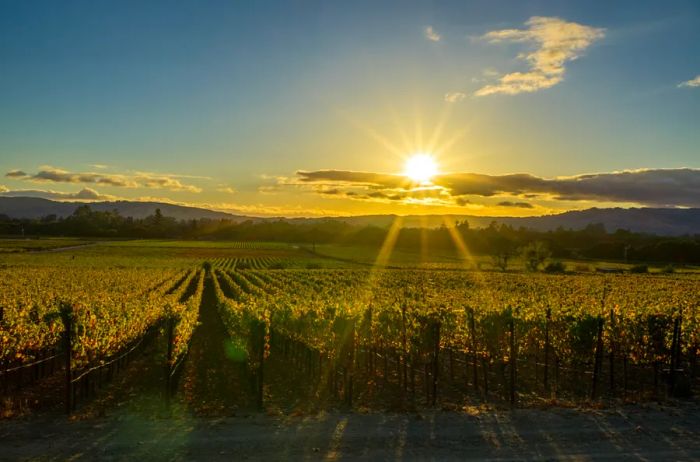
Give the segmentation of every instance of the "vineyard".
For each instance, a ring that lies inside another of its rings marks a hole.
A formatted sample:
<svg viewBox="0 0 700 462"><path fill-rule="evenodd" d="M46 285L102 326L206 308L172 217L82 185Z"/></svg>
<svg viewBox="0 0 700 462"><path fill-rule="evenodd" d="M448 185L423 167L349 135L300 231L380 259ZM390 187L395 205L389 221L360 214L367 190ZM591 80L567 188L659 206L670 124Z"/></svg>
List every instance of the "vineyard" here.
<svg viewBox="0 0 700 462"><path fill-rule="evenodd" d="M163 326L170 331L168 362L173 374L186 351L188 343L196 326L204 280L204 271L116 269L75 269L69 272L64 268L15 268L0 271L4 282L0 303L0 385L6 395L53 374L60 368L65 375L65 404L67 412L74 409L79 398L94 394L95 388L112 376Z"/></svg>
<svg viewBox="0 0 700 462"><path fill-rule="evenodd" d="M376 394L401 405L435 405L441 396L462 399L466 396L515 404L521 395L524 402L561 397L578 400L605 397L657 398L661 396L687 396L696 385L699 346L697 279L647 279L642 286L635 276L601 277L487 274L427 271L258 271L238 272L218 269L214 281L220 313L231 335L246 341L254 367L263 370L266 359L278 353L289 359L302 376L313 376L336 397L351 405L356 399L364 405L376 404L371 397Z"/></svg>
<svg viewBox="0 0 700 462"><path fill-rule="evenodd" d="M697 275L556 275L462 271L382 269L305 269L286 264L299 255L250 255L251 247L240 247L240 254L210 258L210 248L192 255L187 266L180 257L170 266L99 266L92 259L81 265L24 265L25 260L7 261L0 270L3 288L0 298L0 387L7 398L48 381L61 391L53 399L71 413L95 396L118 376L128 376L132 359L147 356L158 368L162 367L164 401L187 400L193 395L191 384L199 364L225 344L226 354L221 361L238 365L216 392L246 401L258 408L291 406L291 402L304 401L322 407L401 409L462 406L469 403L522 406L553 402L632 401L688 397L698 390L700 341L698 281ZM197 334L200 339L194 356L189 354ZM75 255L90 255L95 249L74 250ZM221 324L221 334L212 334L214 325Z"/></svg>

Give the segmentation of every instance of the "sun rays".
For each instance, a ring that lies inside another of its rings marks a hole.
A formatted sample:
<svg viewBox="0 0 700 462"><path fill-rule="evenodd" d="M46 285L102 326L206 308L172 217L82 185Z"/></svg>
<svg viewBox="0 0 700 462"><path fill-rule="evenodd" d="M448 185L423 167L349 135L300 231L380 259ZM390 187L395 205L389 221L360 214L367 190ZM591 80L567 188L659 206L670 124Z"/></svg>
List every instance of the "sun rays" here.
<svg viewBox="0 0 700 462"><path fill-rule="evenodd" d="M404 203L431 205L435 201L440 199L441 187L432 183L433 178L444 173L441 169L451 164L449 152L453 145L467 133L468 125L450 134L447 129L450 116L451 106L447 105L435 119L432 129L426 132L424 118L419 110L414 110L412 124L401 124L402 120L396 110L389 110L396 133L392 135L383 133L361 121L348 117L351 124L377 143L379 147L395 156L397 166L403 165L403 170L394 172L406 179L402 187L407 194ZM371 300L373 292L380 280L382 272L390 263L403 225L403 217L396 216L388 229L384 240L380 246L366 282L366 301ZM464 269L478 269L478 265L451 217L444 214L443 221ZM420 267L424 267L430 260L430 244L427 233L423 229L419 242L420 249L415 249L420 255Z"/></svg>

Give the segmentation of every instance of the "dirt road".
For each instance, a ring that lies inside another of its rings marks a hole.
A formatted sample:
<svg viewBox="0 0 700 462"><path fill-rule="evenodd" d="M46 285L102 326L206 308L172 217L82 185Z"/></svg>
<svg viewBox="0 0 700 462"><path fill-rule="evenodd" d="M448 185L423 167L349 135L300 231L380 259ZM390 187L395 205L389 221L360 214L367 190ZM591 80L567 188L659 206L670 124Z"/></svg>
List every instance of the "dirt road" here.
<svg viewBox="0 0 700 462"><path fill-rule="evenodd" d="M119 413L100 419L73 421L60 417L0 422L0 460L266 460L515 460L700 460L700 408L696 405L685 405L681 408L653 406L637 406L608 411L586 411L567 409L514 411L475 413L434 412L419 414L367 414L337 413L300 417L273 417L260 414L222 418L174 417L170 419L143 418L133 414Z"/></svg>

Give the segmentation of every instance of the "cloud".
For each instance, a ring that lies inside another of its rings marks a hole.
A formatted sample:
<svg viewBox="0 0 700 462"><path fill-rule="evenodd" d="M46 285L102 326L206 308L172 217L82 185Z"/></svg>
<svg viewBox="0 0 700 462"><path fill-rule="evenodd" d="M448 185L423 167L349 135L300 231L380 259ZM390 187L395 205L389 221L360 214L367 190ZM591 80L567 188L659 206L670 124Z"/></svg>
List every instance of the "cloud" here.
<svg viewBox="0 0 700 462"><path fill-rule="evenodd" d="M559 83L563 80L566 68L564 63L577 59L583 51L595 41L604 37L604 29L592 27L554 17L531 17L526 23L527 29L507 29L488 32L481 38L491 43L512 42L535 44L536 48L532 52L519 54L518 58L525 60L529 63L530 69L525 72L514 72L501 76L497 83L484 86L475 92L475 96L483 96L495 94L505 94L512 95L525 92L533 92L551 87Z"/></svg>
<svg viewBox="0 0 700 462"><path fill-rule="evenodd" d="M2 185L0 185L0 193L3 193L9 191L9 190L6 186Z"/></svg>
<svg viewBox="0 0 700 462"><path fill-rule="evenodd" d="M408 181L406 177L402 175L375 173L368 172L337 170L321 170L317 171L297 171L296 174L300 183L310 183L323 184L324 182L357 184L361 185L394 188L402 188L407 185Z"/></svg>
<svg viewBox="0 0 700 462"><path fill-rule="evenodd" d="M76 192L64 192L49 190L25 189L16 190L0 189L0 196L9 197L31 197L55 200L70 200L93 201L99 201L114 200L119 199L114 196L101 194L97 191L91 188L86 187Z"/></svg>
<svg viewBox="0 0 700 462"><path fill-rule="evenodd" d="M444 96L444 100L449 103L454 103L459 102L465 99L467 95L465 93L459 92L452 92L450 93L446 93Z"/></svg>
<svg viewBox="0 0 700 462"><path fill-rule="evenodd" d="M441 39L441 35L435 31L433 27L432 26L428 26L424 28L424 34L425 38L431 41L435 42L439 42Z"/></svg>
<svg viewBox="0 0 700 462"><path fill-rule="evenodd" d="M237 192L236 191L234 188L230 187L220 187L216 189L216 191L229 194L233 194Z"/></svg>
<svg viewBox="0 0 700 462"><path fill-rule="evenodd" d="M206 208L223 212L242 215L266 217L314 217L337 216L348 216L347 211L339 210L316 208L311 208L307 206L298 205L286 207L284 206L273 206L266 204L248 204L226 203L198 203L194 204L185 204L187 205Z"/></svg>
<svg viewBox="0 0 700 462"><path fill-rule="evenodd" d="M505 207L526 208L533 208L535 207L531 204L527 202L517 202L507 201L503 201L498 203L497 202L497 206Z"/></svg>
<svg viewBox="0 0 700 462"><path fill-rule="evenodd" d="M6 177L11 178L23 178L29 176L24 171L15 169L15 170L8 171L5 175Z"/></svg>
<svg viewBox="0 0 700 462"><path fill-rule="evenodd" d="M88 172L79 173L49 166L44 166L36 173L32 175L27 175L26 179L36 182L74 183L91 183L119 187L128 187L133 188L139 186L136 182L128 178L123 175L107 174Z"/></svg>
<svg viewBox="0 0 700 462"><path fill-rule="evenodd" d="M171 191L184 191L198 193L202 191L202 189L192 185L184 184L178 179L168 176L144 175L137 175L133 179L142 187L157 189L167 189Z"/></svg>
<svg viewBox="0 0 700 462"><path fill-rule="evenodd" d="M6 176L39 183L44 183L48 182L57 183L86 184L95 184L116 187L135 188L167 189L171 191L184 191L197 193L203 190L193 185L183 183L174 175L139 172L135 174L112 174L97 172L74 172L50 166L42 166L35 174L28 174L20 170L7 171Z"/></svg>
<svg viewBox="0 0 700 462"><path fill-rule="evenodd" d="M503 198L498 205L525 208L525 202L516 202L506 198L533 198L561 201L591 201L669 207L700 207L700 169L678 168L674 169L643 169L604 173L585 174L567 177L544 178L525 173L502 175L491 175L472 173L449 173L434 177L430 186L417 188L411 185L400 175L335 170L303 171L297 172L299 183L331 190L334 196L350 196L357 199L414 200L428 199L443 202L448 200L455 204L468 203L471 196Z"/></svg>
<svg viewBox="0 0 700 462"><path fill-rule="evenodd" d="M700 74L692 79L687 81L685 81L679 84L678 85L679 88L686 87L700 87Z"/></svg>

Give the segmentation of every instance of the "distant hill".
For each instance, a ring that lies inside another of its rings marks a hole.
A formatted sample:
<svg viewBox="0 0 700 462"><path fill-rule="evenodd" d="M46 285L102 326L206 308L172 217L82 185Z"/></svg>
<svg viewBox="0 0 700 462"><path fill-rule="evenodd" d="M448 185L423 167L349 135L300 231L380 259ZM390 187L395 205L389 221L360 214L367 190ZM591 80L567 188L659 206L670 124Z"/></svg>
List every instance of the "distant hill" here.
<svg viewBox="0 0 700 462"><path fill-rule="evenodd" d="M461 215L451 215L452 221L457 222L466 220L472 228L481 228L489 226L493 222L506 224L516 228L523 227L541 231L555 230L559 227L567 229L582 229L593 223L602 223L610 233L619 229L661 235L675 236L689 234L700 234L700 209L634 208L627 209L619 208L606 209L592 208L586 210L565 212L560 214L530 217L492 217ZM388 228L394 221L397 215L368 215L366 216L338 217L333 219L361 226L371 225ZM430 215L420 216L412 215L402 217L402 227L440 227L445 223L442 215Z"/></svg>
<svg viewBox="0 0 700 462"><path fill-rule="evenodd" d="M55 215L59 217L64 217L72 214L78 206L88 204L94 211L107 211L116 210L124 217L142 218L154 214L155 210L159 208L164 216L174 217L179 220L200 219L204 218L211 219L226 219L234 221L243 221L251 218L232 214L200 208L165 203L153 202L120 201L94 202L89 203L79 202L59 202L41 198L21 197L0 197L0 213L15 218L38 218L49 215Z"/></svg>
<svg viewBox="0 0 700 462"><path fill-rule="evenodd" d="M522 227L543 231L553 230L559 227L575 229L581 229L592 223L602 223L609 232L621 229L652 234L674 236L688 234L700 234L700 209L630 208L632 209L614 208L604 209L593 208L585 210L565 212L560 214L531 217L487 217L464 215L451 215L454 222L467 220L473 228L487 227L493 221L510 225L517 228ZM154 202L115 201L87 203L93 210L104 211L116 209L122 216L140 218L153 214L158 207L164 215L180 219L225 219L237 222L249 220L257 221L272 220L287 220L293 223L311 223L323 220L335 220L361 226L371 225L388 228L397 217L394 215L374 215L322 218L262 218L237 215L201 208ZM72 214L77 207L86 203L82 202L59 202L40 198L20 197L0 197L0 213L15 218L38 218L49 215L64 217ZM423 216L411 215L402 218L404 227L440 227L444 222L442 215L427 215Z"/></svg>

